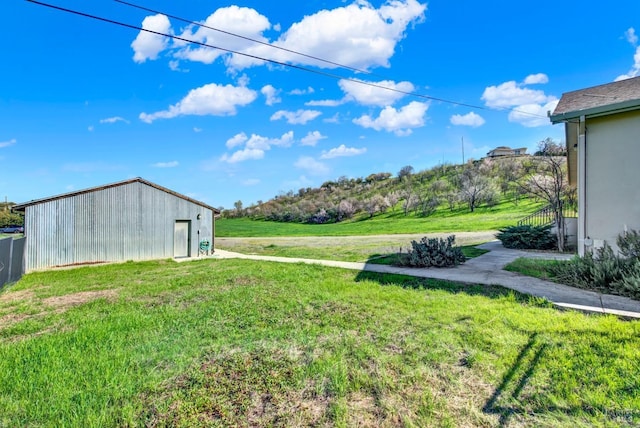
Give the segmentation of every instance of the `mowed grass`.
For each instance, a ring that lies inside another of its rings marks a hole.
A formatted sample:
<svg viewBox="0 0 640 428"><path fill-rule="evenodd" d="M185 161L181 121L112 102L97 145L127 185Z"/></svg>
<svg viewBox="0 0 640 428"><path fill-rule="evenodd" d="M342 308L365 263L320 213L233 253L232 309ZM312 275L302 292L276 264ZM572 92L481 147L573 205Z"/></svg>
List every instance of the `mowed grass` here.
<svg viewBox="0 0 640 428"><path fill-rule="evenodd" d="M543 301L493 287L465 286L439 281L344 270L312 265L210 259L178 264L172 261L129 263L30 274L0 294L0 426L363 426L367 427L404 426L626 426L640 423L640 322L556 310Z"/></svg>
<svg viewBox="0 0 640 428"><path fill-rule="evenodd" d="M216 238L216 248L240 253L284 257L359 262L397 259L398 253L406 253L411 247L411 240L419 241L424 235L386 235L382 236L360 237L298 237L293 239L269 237L235 238ZM460 245L465 255L469 258L476 257L488 251L475 248L475 245L494 239L496 233L489 232L463 236L457 235L456 245ZM439 234L446 238L448 234ZM432 237L436 235L428 235Z"/></svg>
<svg viewBox="0 0 640 428"><path fill-rule="evenodd" d="M640 423L640 322L558 311L541 300L516 294L497 287L463 286L447 282L343 270L311 265L211 259L179 264L171 261L133 263L30 274L0 295L0 426L512 426L623 426Z"/></svg>
<svg viewBox="0 0 640 428"><path fill-rule="evenodd" d="M541 203L526 199L516 206L512 202L504 201L491 208L479 207L472 214L467 207L460 207L452 211L442 208L432 215L427 217L418 217L413 214L406 216L398 209L370 218L366 216L361 216L351 220L338 223L318 225L294 223L283 223L270 221L252 220L247 218L231 219L222 218L216 221L216 237L223 237L302 236L345 236L395 234L414 234L418 233L478 231L495 230L514 224L519 220L541 207Z"/></svg>
<svg viewBox="0 0 640 428"><path fill-rule="evenodd" d="M522 258L522 257L515 260L504 267L505 270L513 272L517 272L525 275L552 281L555 280L556 276L554 268L562 264L563 261Z"/></svg>

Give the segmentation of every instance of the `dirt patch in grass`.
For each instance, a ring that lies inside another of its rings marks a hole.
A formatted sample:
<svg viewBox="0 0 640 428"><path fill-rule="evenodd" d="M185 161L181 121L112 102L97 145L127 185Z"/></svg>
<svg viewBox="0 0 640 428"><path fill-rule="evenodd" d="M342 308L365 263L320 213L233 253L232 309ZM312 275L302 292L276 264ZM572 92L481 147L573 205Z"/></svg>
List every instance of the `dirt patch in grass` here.
<svg viewBox="0 0 640 428"><path fill-rule="evenodd" d="M33 292L29 290L20 290L22 291L10 292L0 294L0 304L12 304L16 302L34 300L35 296Z"/></svg>
<svg viewBox="0 0 640 428"><path fill-rule="evenodd" d="M84 304L97 299L104 298L110 300L114 300L118 294L118 290L110 289L111 290L87 291L74 293L60 296L56 296L40 299L31 291L27 290L8 293L0 295L0 304L8 305L9 313L0 318L0 331L8 328L18 323L32 319L39 319L52 313L60 314L72 307ZM22 312L16 312L16 307L23 304L32 309L28 313Z"/></svg>
<svg viewBox="0 0 640 428"><path fill-rule="evenodd" d="M107 290L91 291L80 292L59 296L54 296L41 300L45 305L56 308L58 310L65 310L71 307L76 306L95 300L102 298L113 300L118 294L118 290L112 289Z"/></svg>

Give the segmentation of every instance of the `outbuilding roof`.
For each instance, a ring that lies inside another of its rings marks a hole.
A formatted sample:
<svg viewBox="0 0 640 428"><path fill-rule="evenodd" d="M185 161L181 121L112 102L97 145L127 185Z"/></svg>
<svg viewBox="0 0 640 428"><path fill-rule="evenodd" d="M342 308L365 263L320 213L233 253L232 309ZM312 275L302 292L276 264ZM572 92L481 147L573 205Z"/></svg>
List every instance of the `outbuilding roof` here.
<svg viewBox="0 0 640 428"><path fill-rule="evenodd" d="M551 123L558 123L584 116L594 117L632 110L640 109L640 77L636 77L628 79L592 87L565 93L562 96L554 111L550 117Z"/></svg>
<svg viewBox="0 0 640 428"><path fill-rule="evenodd" d="M117 182L100 186L85 189L66 193L44 198L33 200L12 206L12 211L19 211L24 212L26 207L42 203L88 193L138 182L149 186L170 194L174 196L211 210L216 214L220 214L219 210L204 203L151 182L139 177L131 179Z"/></svg>

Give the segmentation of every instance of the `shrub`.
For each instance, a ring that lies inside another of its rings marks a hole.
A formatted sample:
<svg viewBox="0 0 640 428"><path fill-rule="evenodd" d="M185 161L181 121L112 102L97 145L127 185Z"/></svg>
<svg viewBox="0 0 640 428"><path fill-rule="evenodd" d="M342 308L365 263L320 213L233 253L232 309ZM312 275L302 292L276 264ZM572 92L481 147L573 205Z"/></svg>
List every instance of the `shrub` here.
<svg viewBox="0 0 640 428"><path fill-rule="evenodd" d="M502 243L504 247L514 249L524 249L547 250L556 248L557 244L555 235L550 233L551 226L537 226L523 225L521 226L511 226L501 229L496 236Z"/></svg>
<svg viewBox="0 0 640 428"><path fill-rule="evenodd" d="M419 241L411 241L412 248L405 257L400 257L400 264L415 267L449 267L458 265L462 263L466 260L461 248L454 246L455 236L451 235L445 239L439 238L430 238L424 237Z"/></svg>
<svg viewBox="0 0 640 428"><path fill-rule="evenodd" d="M617 237L616 242L620 250L620 253L624 258L640 260L640 233L636 230L631 230L621 234Z"/></svg>
<svg viewBox="0 0 640 428"><path fill-rule="evenodd" d="M633 298L640 299L640 234L634 230L618 236L617 243L620 248L620 254L616 255L609 245L605 243L604 247L596 250L595 254L589 251L582 257L577 256L567 262L552 267L558 281L569 285L632 297Z"/></svg>

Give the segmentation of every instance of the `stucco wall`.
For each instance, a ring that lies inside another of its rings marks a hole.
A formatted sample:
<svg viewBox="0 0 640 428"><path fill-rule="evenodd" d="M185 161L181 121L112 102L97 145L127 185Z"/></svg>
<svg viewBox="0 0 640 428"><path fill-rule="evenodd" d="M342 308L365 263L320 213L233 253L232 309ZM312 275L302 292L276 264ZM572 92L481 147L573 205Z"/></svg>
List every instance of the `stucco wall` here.
<svg viewBox="0 0 640 428"><path fill-rule="evenodd" d="M590 238L596 247L605 241L615 248L616 237L624 230L625 226L630 229L640 229L640 112L629 112L587 120L586 151L586 194L585 237Z"/></svg>

